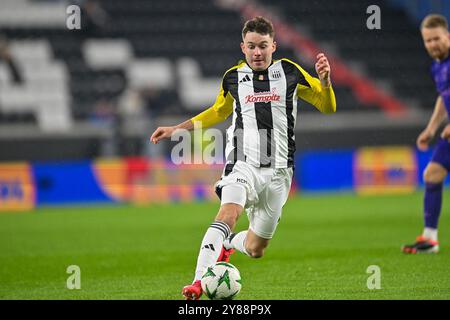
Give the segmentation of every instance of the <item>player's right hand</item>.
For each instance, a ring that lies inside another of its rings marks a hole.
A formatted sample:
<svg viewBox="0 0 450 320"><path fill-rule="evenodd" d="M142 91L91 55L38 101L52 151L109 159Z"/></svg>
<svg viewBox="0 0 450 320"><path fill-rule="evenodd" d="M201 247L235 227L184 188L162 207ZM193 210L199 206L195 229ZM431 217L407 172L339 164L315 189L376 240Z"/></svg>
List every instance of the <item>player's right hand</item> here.
<svg viewBox="0 0 450 320"><path fill-rule="evenodd" d="M175 127L158 127L152 135L150 139L154 144L157 144L160 140L171 137L175 129Z"/></svg>
<svg viewBox="0 0 450 320"><path fill-rule="evenodd" d="M427 129L425 129L418 137L416 143L419 150L424 151L428 150L429 146L429 144L434 136L433 132L431 130Z"/></svg>

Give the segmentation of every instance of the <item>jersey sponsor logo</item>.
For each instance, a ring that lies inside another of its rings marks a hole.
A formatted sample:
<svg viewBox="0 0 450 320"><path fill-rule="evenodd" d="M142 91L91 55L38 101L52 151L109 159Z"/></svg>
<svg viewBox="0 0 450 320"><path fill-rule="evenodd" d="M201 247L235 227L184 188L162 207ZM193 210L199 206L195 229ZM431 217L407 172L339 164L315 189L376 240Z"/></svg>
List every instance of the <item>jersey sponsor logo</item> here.
<svg viewBox="0 0 450 320"><path fill-rule="evenodd" d="M268 91L255 93L251 95L247 95L245 98L245 104L252 103L264 102L266 103L274 101L280 101L281 97L281 96L277 94L276 89L274 87L272 91Z"/></svg>

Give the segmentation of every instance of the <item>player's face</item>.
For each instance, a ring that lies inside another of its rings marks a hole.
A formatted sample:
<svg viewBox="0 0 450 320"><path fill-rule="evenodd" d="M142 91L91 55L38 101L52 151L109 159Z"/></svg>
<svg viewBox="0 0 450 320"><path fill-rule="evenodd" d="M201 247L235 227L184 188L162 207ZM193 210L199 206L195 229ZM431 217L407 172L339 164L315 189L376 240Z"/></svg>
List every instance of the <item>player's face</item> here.
<svg viewBox="0 0 450 320"><path fill-rule="evenodd" d="M247 62L253 70L257 71L261 71L267 69L270 65L272 61L272 55L276 48L276 44L271 36L267 34L263 35L255 32L247 32L241 44L241 49L245 56Z"/></svg>
<svg viewBox="0 0 450 320"><path fill-rule="evenodd" d="M438 27L436 28L424 28L421 30L424 44L430 56L434 59L439 60L444 60L448 55L450 46L449 31L442 27Z"/></svg>

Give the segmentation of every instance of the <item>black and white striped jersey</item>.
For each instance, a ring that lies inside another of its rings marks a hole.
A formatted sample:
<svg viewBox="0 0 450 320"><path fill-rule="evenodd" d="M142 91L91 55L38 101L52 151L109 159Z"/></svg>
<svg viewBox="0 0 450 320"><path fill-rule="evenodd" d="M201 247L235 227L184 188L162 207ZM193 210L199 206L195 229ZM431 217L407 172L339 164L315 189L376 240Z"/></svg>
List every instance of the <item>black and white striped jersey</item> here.
<svg viewBox="0 0 450 320"><path fill-rule="evenodd" d="M312 77L297 64L287 59L281 59L272 62L268 69L261 71L253 71L245 61L228 70L224 75L220 92L215 103L211 108L191 119L193 122L200 121L206 127L225 120L229 115L233 114L231 126L227 130L226 160L229 165L241 160L257 167L286 168L294 166L295 140L294 128L296 123L298 97L312 104L323 113L335 112L336 108L334 93L332 88L322 88L319 79Z"/></svg>

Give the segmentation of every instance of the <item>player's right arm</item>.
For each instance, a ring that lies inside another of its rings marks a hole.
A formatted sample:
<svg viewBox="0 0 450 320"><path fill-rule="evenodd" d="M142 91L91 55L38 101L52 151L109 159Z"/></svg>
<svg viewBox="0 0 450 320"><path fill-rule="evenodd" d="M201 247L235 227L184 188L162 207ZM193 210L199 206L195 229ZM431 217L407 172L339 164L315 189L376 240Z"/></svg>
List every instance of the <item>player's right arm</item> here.
<svg viewBox="0 0 450 320"><path fill-rule="evenodd" d="M214 104L209 108L192 118L178 125L169 127L161 127L157 128L150 138L153 143L156 144L161 140L172 136L175 130L179 129L192 130L199 127L204 128L212 126L221 122L225 121L232 112L233 104L233 98L229 91L224 91L224 86L223 84ZM193 126L198 123L197 127Z"/></svg>
<svg viewBox="0 0 450 320"><path fill-rule="evenodd" d="M419 150L424 151L428 149L430 143L443 121L447 119L447 114L445 106L442 97L438 95L433 113L427 126L420 134L417 139L416 143Z"/></svg>

